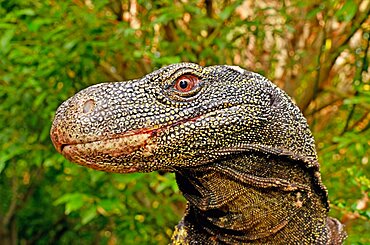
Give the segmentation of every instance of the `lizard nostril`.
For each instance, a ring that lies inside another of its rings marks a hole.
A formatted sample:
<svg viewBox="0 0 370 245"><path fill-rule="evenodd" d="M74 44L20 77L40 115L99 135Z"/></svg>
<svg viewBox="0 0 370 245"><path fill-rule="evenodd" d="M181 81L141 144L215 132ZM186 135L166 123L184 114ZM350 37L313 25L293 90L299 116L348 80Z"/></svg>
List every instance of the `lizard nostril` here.
<svg viewBox="0 0 370 245"><path fill-rule="evenodd" d="M94 108L95 107L95 103L94 100L90 99L91 100L87 100L83 105L83 113L87 113L91 112Z"/></svg>

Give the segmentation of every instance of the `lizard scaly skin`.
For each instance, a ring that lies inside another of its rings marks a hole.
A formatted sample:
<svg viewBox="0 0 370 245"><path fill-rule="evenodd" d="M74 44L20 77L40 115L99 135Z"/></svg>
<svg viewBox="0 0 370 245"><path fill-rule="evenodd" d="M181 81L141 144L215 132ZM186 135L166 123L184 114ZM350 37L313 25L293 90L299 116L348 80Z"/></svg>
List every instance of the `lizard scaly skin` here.
<svg viewBox="0 0 370 245"><path fill-rule="evenodd" d="M94 169L117 173L146 172L161 170L174 172L180 189L188 202L186 213L176 228L172 238L172 244L341 244L346 235L340 222L327 216L329 208L326 188L322 184L313 137L305 119L298 108L284 92L261 75L233 66L220 65L204 67L189 62L166 66L139 79L125 82L103 83L84 89L58 107L51 131L51 137L56 149L71 161Z"/></svg>

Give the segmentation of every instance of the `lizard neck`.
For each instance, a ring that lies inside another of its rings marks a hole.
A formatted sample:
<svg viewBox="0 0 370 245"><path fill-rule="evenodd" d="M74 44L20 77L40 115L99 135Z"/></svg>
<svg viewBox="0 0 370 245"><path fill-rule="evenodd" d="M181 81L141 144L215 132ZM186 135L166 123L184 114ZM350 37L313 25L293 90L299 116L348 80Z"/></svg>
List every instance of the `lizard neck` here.
<svg viewBox="0 0 370 245"><path fill-rule="evenodd" d="M231 244L240 243L276 243L277 240L286 243L301 242L305 244L314 243L327 244L329 232L326 226L326 208L319 196L312 187L312 180L309 174L296 161L279 158L269 157L262 154L257 154L240 155L195 168L179 171L176 176L179 187L188 201L188 206L185 216L179 224L173 237L174 241L179 240L199 241L203 244L209 244L222 242Z"/></svg>

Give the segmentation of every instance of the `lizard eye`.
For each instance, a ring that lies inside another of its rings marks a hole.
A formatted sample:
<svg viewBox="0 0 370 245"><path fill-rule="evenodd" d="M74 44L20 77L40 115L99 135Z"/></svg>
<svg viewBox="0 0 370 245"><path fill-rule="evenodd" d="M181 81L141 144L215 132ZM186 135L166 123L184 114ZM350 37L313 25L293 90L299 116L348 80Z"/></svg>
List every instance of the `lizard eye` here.
<svg viewBox="0 0 370 245"><path fill-rule="evenodd" d="M199 82L199 78L193 75L181 75L175 82L174 87L177 91L182 92L188 92L195 88L196 86Z"/></svg>

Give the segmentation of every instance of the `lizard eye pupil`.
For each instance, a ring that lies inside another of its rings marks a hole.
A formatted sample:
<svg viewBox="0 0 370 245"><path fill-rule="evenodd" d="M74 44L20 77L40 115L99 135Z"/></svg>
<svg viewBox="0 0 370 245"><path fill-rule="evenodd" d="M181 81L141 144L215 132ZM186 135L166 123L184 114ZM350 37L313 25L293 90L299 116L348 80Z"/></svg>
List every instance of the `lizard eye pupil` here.
<svg viewBox="0 0 370 245"><path fill-rule="evenodd" d="M186 89L187 85L188 87L188 82L185 80L180 80L179 83L180 88L185 89Z"/></svg>
<svg viewBox="0 0 370 245"><path fill-rule="evenodd" d="M186 74L188 75L183 75L178 78L175 82L174 87L177 91L182 92L188 92L192 90L197 87L198 82L199 84L199 78L197 77L198 76Z"/></svg>

